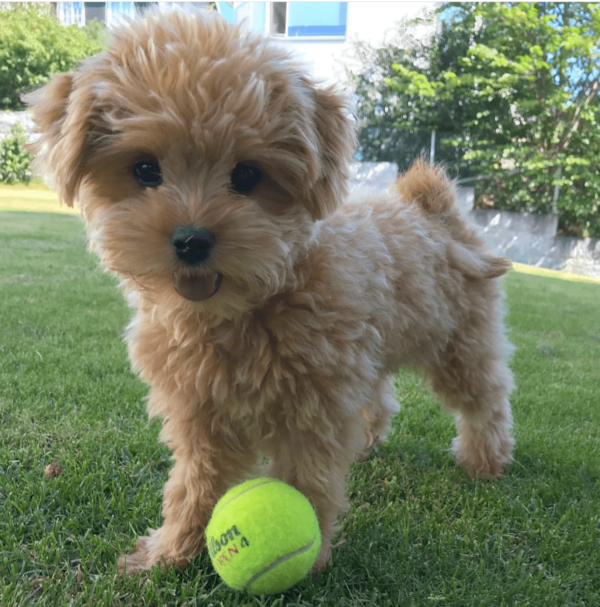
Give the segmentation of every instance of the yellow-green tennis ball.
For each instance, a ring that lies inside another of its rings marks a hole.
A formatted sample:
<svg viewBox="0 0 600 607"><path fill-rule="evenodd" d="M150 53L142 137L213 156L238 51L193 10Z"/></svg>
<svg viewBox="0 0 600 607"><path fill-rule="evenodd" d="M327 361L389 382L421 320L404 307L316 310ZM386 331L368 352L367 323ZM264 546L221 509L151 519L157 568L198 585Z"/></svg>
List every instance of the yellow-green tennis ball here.
<svg viewBox="0 0 600 607"><path fill-rule="evenodd" d="M247 590L255 594L270 594L282 592L300 581L311 569L321 548L321 536L318 521L312 505L304 495L286 483L270 478L257 478L240 484L230 489L216 504L206 531L206 543L214 568L228 586L237 590Z"/></svg>

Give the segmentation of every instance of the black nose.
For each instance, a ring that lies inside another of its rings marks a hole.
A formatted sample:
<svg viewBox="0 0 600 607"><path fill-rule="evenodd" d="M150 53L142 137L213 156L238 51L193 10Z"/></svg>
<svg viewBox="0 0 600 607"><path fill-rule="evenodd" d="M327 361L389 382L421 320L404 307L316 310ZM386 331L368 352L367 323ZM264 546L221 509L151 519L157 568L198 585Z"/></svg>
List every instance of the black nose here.
<svg viewBox="0 0 600 607"><path fill-rule="evenodd" d="M213 234L205 229L201 229L190 226L183 226L176 229L171 238L172 244L179 259L184 262L191 265L198 264L204 261L208 258L215 243L215 238Z"/></svg>

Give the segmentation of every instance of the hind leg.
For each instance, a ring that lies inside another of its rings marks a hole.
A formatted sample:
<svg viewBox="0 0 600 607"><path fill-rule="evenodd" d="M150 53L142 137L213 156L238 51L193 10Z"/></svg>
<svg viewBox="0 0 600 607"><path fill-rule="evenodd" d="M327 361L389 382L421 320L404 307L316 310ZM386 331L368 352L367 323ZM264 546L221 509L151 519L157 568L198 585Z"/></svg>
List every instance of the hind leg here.
<svg viewBox="0 0 600 607"><path fill-rule="evenodd" d="M506 362L508 345L500 330L485 326L478 331L475 323L454 337L435 368L429 368L428 373L434 390L444 405L455 413L456 425L458 433L453 442L453 449L457 463L468 471L470 476L476 473L484 477L499 477L510 462L514 441L511 435L512 417L509 395L513 388L512 374Z"/></svg>
<svg viewBox="0 0 600 607"><path fill-rule="evenodd" d="M372 400L366 404L362 411L362 416L366 423L365 430L365 437L366 441L365 448L359 458L366 458L369 452L387 433L389 429L392 417L400 410L400 405L396 399L392 375L380 380L376 387Z"/></svg>

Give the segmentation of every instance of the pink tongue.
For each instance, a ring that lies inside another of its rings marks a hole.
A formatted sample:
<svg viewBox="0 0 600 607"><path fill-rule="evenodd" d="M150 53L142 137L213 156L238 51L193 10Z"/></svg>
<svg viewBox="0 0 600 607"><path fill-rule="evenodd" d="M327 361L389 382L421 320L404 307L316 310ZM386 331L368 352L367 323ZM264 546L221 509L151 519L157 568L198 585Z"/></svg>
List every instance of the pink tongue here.
<svg viewBox="0 0 600 607"><path fill-rule="evenodd" d="M186 275L179 273L173 273L173 279L175 290L183 297L191 301L203 301L208 299L218 291L222 280L222 274L215 272L211 272L200 275Z"/></svg>

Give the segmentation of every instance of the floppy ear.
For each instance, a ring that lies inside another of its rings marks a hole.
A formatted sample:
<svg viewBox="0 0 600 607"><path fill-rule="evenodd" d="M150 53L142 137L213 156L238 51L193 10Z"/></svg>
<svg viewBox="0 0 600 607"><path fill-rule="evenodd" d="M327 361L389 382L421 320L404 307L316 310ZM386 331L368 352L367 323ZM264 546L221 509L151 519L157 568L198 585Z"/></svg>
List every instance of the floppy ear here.
<svg viewBox="0 0 600 607"><path fill-rule="evenodd" d="M73 206L83 174L87 136L90 129L90 116L93 100L92 94L83 87L78 89L76 85L77 74L63 73L56 76L45 86L22 97L32 111L35 128L35 132L40 134L39 139L26 147L36 156L35 164L51 177L52 185L66 205Z"/></svg>
<svg viewBox="0 0 600 607"><path fill-rule="evenodd" d="M322 219L331 214L346 198L349 175L349 164L352 160L355 149L355 130L348 113L347 105L333 87L323 89L313 89L314 109L313 117L317 147L317 162L316 179L310 185L306 201L307 208L315 220Z"/></svg>

